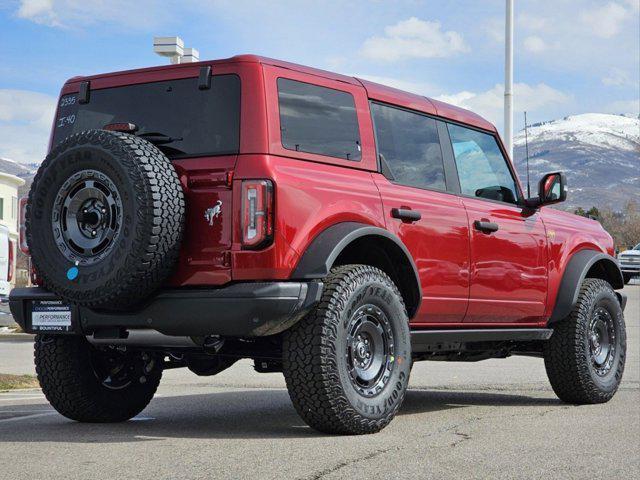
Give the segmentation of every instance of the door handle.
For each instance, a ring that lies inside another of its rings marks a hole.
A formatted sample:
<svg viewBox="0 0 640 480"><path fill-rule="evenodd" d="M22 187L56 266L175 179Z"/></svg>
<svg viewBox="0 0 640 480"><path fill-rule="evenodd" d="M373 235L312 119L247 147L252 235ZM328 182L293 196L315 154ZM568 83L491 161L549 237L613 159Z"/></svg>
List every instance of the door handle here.
<svg viewBox="0 0 640 480"><path fill-rule="evenodd" d="M410 209L398 208L393 208L391 211L391 216L394 218L400 219L403 221L413 222L417 221L421 219L421 213Z"/></svg>
<svg viewBox="0 0 640 480"><path fill-rule="evenodd" d="M475 229L480 231L484 233L490 233L498 231L499 227L500 226L496 223L492 222L483 220L475 220L474 225Z"/></svg>

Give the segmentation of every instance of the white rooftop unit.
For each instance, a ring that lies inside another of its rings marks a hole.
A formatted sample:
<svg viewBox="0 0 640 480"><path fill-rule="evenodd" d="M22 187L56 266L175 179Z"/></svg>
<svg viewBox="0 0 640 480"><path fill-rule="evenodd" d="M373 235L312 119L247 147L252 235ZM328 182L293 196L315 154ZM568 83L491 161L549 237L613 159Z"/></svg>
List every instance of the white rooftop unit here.
<svg viewBox="0 0 640 480"><path fill-rule="evenodd" d="M172 37L154 37L154 52L160 56L169 57L172 64L176 64L181 63L181 59L184 54L184 41L179 37L176 36Z"/></svg>
<svg viewBox="0 0 640 480"><path fill-rule="evenodd" d="M189 63L198 62L199 60L199 53L197 49L193 48L185 48L184 50L184 54L180 60L180 63Z"/></svg>

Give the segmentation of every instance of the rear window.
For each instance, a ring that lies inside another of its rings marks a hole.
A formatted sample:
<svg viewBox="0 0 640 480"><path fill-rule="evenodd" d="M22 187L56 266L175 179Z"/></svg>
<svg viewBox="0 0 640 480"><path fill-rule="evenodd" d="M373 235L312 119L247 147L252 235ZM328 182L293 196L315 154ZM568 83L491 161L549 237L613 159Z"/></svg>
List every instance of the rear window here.
<svg viewBox="0 0 640 480"><path fill-rule="evenodd" d="M100 129L109 124L127 122L137 125L139 134L154 133L169 136L175 140L160 147L171 158L191 156L217 155L238 153L240 129L240 78L235 75L218 75L212 77L211 88L204 90L198 89L198 78L191 78L149 83L112 88L91 90L88 104L80 104L77 100L77 94L65 95L60 100L54 131L54 145L70 135L89 129Z"/></svg>
<svg viewBox="0 0 640 480"><path fill-rule="evenodd" d="M361 160L361 148L357 116L353 95L346 92L282 78L279 78L278 83L279 108L282 144L286 149L352 160Z"/></svg>

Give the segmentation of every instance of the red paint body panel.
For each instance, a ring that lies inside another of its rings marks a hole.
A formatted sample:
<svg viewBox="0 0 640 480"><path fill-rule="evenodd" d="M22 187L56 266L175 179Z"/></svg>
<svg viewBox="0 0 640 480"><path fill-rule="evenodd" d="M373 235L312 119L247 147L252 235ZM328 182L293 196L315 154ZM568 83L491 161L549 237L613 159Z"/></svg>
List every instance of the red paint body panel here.
<svg viewBox="0 0 640 480"><path fill-rule="evenodd" d="M226 208L232 206L232 190L227 184L227 173L234 168L238 156L226 156L175 160L173 163L180 178L187 206L185 228L180 257L175 271L169 283L173 286L222 284L231 281L231 265L229 252L232 242L233 216L225 213ZM224 209L218 220L211 225L205 221L204 212L209 208L216 205L218 201Z"/></svg>
<svg viewBox="0 0 640 480"><path fill-rule="evenodd" d="M462 322L467 309L469 292L469 228L467 215L459 197L448 193L408 187L394 184L380 174L375 174L375 180L382 198L387 225L387 229L397 235L407 247L413 258L419 273L423 297L420 309L412 320L412 325L423 325L431 323ZM403 208L421 212L422 218L414 223L407 223L390 216L392 208Z"/></svg>
<svg viewBox="0 0 640 480"><path fill-rule="evenodd" d="M589 249L599 251L610 255L614 255L613 239L602 227L599 222L543 206L540 213L547 229L548 243L548 271L549 277L547 302L545 316L549 318L555 304L563 274L572 256L580 250Z"/></svg>
<svg viewBox="0 0 640 480"><path fill-rule="evenodd" d="M469 306L464 322L488 322L531 323L544 322L547 291L547 255L545 227L539 214L524 216L520 207L480 199L464 197L462 201L469 217L471 226L477 220L496 222L499 226L499 230L491 233L484 233L472 227L470 240L471 250L471 284Z"/></svg>
<svg viewBox="0 0 640 480"><path fill-rule="evenodd" d="M233 256L233 280L287 279L297 264L300 254L305 251L315 236L330 226L342 222L358 222L381 227L385 227L380 197L369 172L284 157L269 155L258 156L248 155L239 158L233 180L237 182L244 178L269 178L273 180L276 192L276 235L273 245L266 250L254 252L241 250L239 242L240 232L236 229Z"/></svg>
<svg viewBox="0 0 640 480"><path fill-rule="evenodd" d="M387 103L478 128L494 134L503 148L494 126L476 114L445 103L364 80L253 55L241 55L227 59L151 68L69 79L60 94L77 92L81 81L90 81L91 90L198 76L201 66L211 66L214 75L234 73L241 78L241 130L239 155L182 159L173 161L183 187L187 205L187 222L179 263L168 284L174 286L216 286L235 281L287 280L314 238L325 229L340 222L358 222L387 229L406 245L418 270L423 296L422 306L411 321L413 328L446 327L543 326L551 315L564 271L574 252L587 248L613 254L613 241L597 222L547 208L527 217L518 206L394 184L378 172L376 145L369 105L370 101ZM348 92L354 97L360 132L362 159L353 161L284 149L281 141L277 79L283 77ZM274 186L275 209L273 242L262 250L243 250L241 243L241 181L251 179L270 179ZM423 219L410 224L391 217L391 208L408 208L421 211ZM488 235L473 229L473 222L482 218L500 224L498 231ZM220 201L221 215L210 225L203 213Z"/></svg>
<svg viewBox="0 0 640 480"><path fill-rule="evenodd" d="M384 103L393 104L405 108L433 115L437 114L435 106L430 100L425 97L410 93L373 82L361 79L358 79L365 88L370 99Z"/></svg>
<svg viewBox="0 0 640 480"><path fill-rule="evenodd" d="M494 125L480 116L472 112L462 108L449 104L434 99L430 99L431 102L435 107L438 116L446 119L451 120L493 132L497 132L497 131Z"/></svg>

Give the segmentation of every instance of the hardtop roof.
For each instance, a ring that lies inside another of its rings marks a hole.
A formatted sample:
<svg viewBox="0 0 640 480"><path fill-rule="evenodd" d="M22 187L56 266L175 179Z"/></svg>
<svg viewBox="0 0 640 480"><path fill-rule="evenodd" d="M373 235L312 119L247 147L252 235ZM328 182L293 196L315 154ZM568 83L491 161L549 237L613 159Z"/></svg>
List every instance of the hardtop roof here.
<svg viewBox="0 0 640 480"><path fill-rule="evenodd" d="M191 69L206 65L242 63L243 62L270 65L324 78L364 87L370 99L392 104L436 115L448 119L493 132L497 130L493 124L476 113L447 103L394 88L359 78L280 60L251 54L243 54L224 59L210 60L193 63L159 66L113 72L88 76L77 76L70 79L65 83L64 91L68 91L68 87L81 82L118 76L152 72Z"/></svg>

